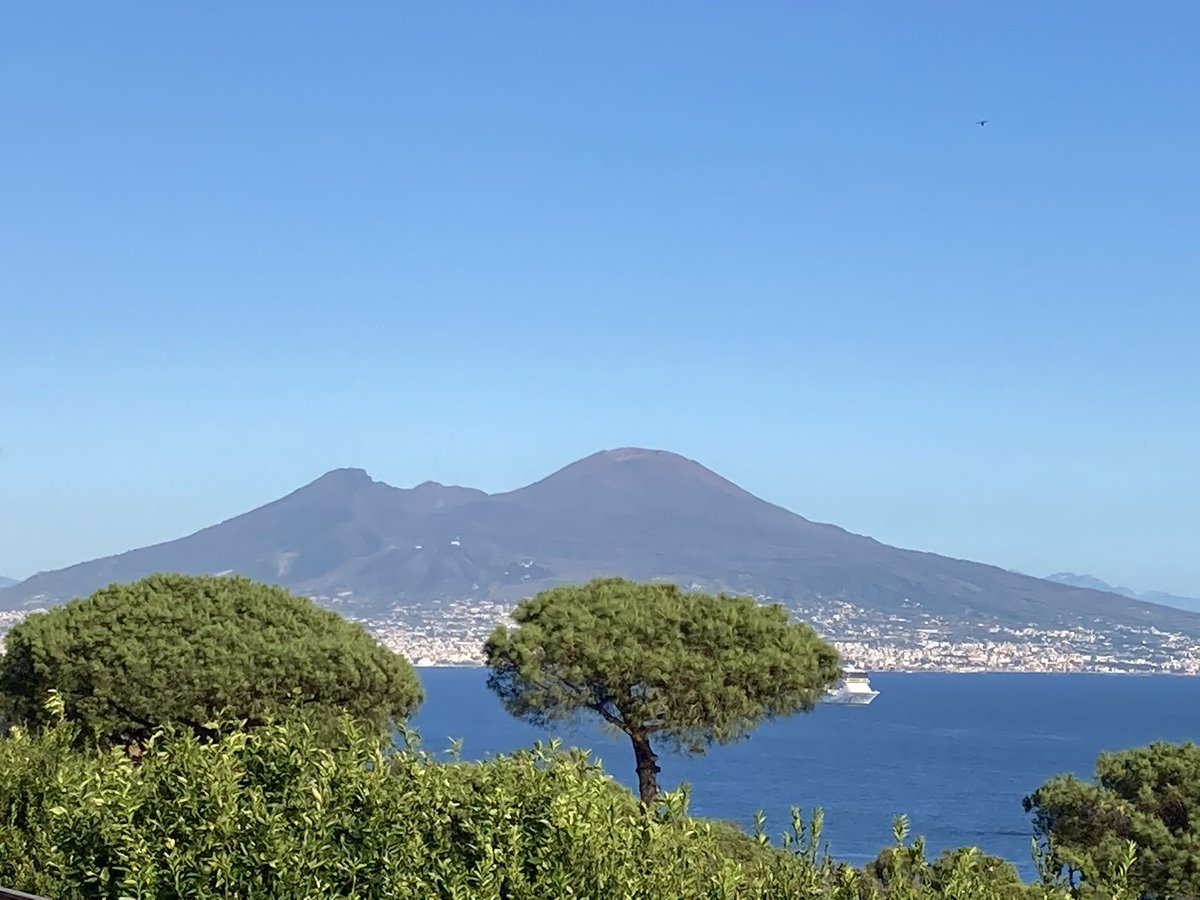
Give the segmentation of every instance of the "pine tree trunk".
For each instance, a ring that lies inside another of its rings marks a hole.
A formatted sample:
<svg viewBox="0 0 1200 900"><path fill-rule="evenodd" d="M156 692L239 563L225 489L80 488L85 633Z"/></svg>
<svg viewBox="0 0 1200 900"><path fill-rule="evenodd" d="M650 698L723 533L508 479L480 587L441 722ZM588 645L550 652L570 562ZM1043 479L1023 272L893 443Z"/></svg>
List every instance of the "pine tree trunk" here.
<svg viewBox="0 0 1200 900"><path fill-rule="evenodd" d="M658 757L652 750L648 733L641 731L630 734L635 754L640 796L643 803L648 805L654 802L659 791L657 775L661 770L656 763Z"/></svg>

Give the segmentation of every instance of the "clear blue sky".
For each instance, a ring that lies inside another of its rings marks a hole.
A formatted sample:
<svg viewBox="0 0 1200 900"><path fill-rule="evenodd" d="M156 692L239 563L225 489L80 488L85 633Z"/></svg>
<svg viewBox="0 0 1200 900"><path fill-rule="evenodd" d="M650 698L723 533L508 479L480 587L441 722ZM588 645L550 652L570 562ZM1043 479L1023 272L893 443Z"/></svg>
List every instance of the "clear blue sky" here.
<svg viewBox="0 0 1200 900"><path fill-rule="evenodd" d="M0 573L18 576L181 535L279 496L335 466L356 465L400 487L431 479L497 490L516 488L596 449L630 445L675 449L797 513L901 544L1039 573L1072 568L1136 587L1200 594L1200 165L1198 4L1178 3L498 3L7 4L0 21Z"/></svg>

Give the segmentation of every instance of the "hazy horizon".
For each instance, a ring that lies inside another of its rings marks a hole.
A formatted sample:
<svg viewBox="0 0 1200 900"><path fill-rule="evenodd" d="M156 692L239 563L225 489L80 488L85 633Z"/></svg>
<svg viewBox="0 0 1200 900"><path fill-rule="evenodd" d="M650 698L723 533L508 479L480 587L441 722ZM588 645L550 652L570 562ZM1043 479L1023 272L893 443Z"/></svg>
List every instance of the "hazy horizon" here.
<svg viewBox="0 0 1200 900"><path fill-rule="evenodd" d="M515 489L600 448L659 446L689 456L769 502L878 540L1038 575L1071 570L1134 588L1199 597L1200 417L1196 416L1200 279L1193 244L1200 227L1200 123L1186 114L1200 70L1192 45L1200 7L1176 1L1141 9L1115 3L704 7L669 1L648 8L324 5L300 2L280 7L159 7L121 18L100 7L14 6L0 35L0 177L5 213L0 219L0 574L20 577L182 536L275 499L337 466L361 467L397 487L433 480L495 491Z"/></svg>

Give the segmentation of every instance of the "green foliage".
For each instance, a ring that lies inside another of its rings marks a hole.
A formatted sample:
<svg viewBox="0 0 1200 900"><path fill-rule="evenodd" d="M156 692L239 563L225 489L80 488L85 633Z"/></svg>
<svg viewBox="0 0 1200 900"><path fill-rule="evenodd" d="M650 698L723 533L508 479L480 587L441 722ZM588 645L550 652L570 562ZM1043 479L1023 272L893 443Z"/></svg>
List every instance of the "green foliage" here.
<svg viewBox="0 0 1200 900"><path fill-rule="evenodd" d="M1200 897L1200 747L1190 742L1179 744L1156 742L1148 746L1099 756L1094 785L1067 775L1054 777L1025 799L1026 811L1033 812L1035 829L1041 837L1051 873L1081 884L1080 895L1109 896L1108 882L1122 879L1125 872L1146 898L1160 899Z"/></svg>
<svg viewBox="0 0 1200 900"><path fill-rule="evenodd" d="M340 724L340 741L326 742L303 721L225 733L208 743L175 727L150 738L139 764L118 750L100 753L77 749L78 726L64 722L32 735L20 729L0 744L0 883L66 900L85 898L337 898L483 900L566 900L572 898L663 900L950 900L1012 900L1006 884L987 879L970 860L955 859L943 886L937 886L922 858L909 856L912 877L881 882L819 853L820 817L806 825L797 811L782 850L732 827L689 817L686 792L666 793L649 809L602 773L584 753L545 746L479 763L440 761L416 749L399 750L345 718ZM1060 887L1031 887L1029 897L1065 898Z"/></svg>
<svg viewBox="0 0 1200 900"><path fill-rule="evenodd" d="M971 847L947 850L931 862L926 860L923 841L918 840L909 846L899 840L895 846L884 848L876 859L865 867L865 875L882 889L894 891L924 889L936 896L963 896L964 885L970 884L976 889L986 888L992 896L1006 900L1022 900L1044 896L1040 887L1023 884L1014 864Z"/></svg>
<svg viewBox="0 0 1200 900"><path fill-rule="evenodd" d="M490 685L511 713L541 726L588 709L631 737L634 746L643 801L652 801L657 790L655 757L649 739L662 740L684 752L701 753L713 742L723 743L742 738L765 719L811 709L840 674L837 652L807 625L791 622L784 607L759 605L753 598L683 592L673 584L643 584L613 578L549 590L521 602L513 614L516 629L497 628L485 645Z"/></svg>
<svg viewBox="0 0 1200 900"><path fill-rule="evenodd" d="M6 635L7 652L0 664L0 712L14 723L37 727L47 721L42 702L49 690L59 691L68 719L80 723L80 740L117 744L142 743L160 725L176 722L211 738L211 722L218 717L258 725L279 714L302 715L317 727L329 727L343 711L381 730L414 711L422 696L415 672L406 660L380 646L363 628L282 589L239 578L156 575L130 585L114 585L49 612L30 616Z"/></svg>
<svg viewBox="0 0 1200 900"><path fill-rule="evenodd" d="M1023 884L1015 865L999 857L982 852L972 846L945 851L930 863L928 881L933 890L943 893L954 893L954 879L968 876L976 882L992 886L1000 896L1019 898L1032 896L1027 885Z"/></svg>

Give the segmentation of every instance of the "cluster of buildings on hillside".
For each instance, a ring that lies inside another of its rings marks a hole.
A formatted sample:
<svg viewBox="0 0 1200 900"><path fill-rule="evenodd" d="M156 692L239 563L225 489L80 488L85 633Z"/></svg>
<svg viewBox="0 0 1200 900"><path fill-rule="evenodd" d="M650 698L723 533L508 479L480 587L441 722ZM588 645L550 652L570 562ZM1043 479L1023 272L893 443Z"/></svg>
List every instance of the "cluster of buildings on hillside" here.
<svg viewBox="0 0 1200 900"><path fill-rule="evenodd" d="M796 610L798 615L838 647L847 665L877 671L1156 672L1200 675L1200 640L1152 628L1117 625L1040 630L1035 628L955 622L924 614L882 614L841 603ZM509 623L510 604L482 601L447 601L427 611L402 613L388 619L364 620L364 624L387 646L419 665L480 665L483 643L496 626Z"/></svg>
<svg viewBox="0 0 1200 900"><path fill-rule="evenodd" d="M481 600L477 601L449 601L418 611L405 611L387 619L367 619L362 622L388 649L402 654L417 666L446 665L477 665L483 662L483 644L496 626L509 623L512 604Z"/></svg>
<svg viewBox="0 0 1200 900"><path fill-rule="evenodd" d="M2 635L25 618L27 614L25 611L0 611L0 635Z"/></svg>
<svg viewBox="0 0 1200 900"><path fill-rule="evenodd" d="M1200 675L1200 640L1148 626L1139 627L1097 622L1094 627L1076 626L1054 629L948 620L913 607L890 613L869 610L838 601L796 608L795 613L838 647L847 666L874 671L967 671L1165 673ZM419 666L482 664L484 641L497 626L509 624L513 604L487 600L444 600L413 610L397 610L386 617L357 619L384 644ZM0 611L0 635L24 618L26 612Z"/></svg>
<svg viewBox="0 0 1200 900"><path fill-rule="evenodd" d="M883 613L862 609L843 602L799 611L800 615L838 646L844 658L852 665L874 671L969 671L1159 673L1200 674L1200 640L1151 627L1098 622L1047 629L1026 626L954 621L911 608L899 613Z"/></svg>
<svg viewBox="0 0 1200 900"><path fill-rule="evenodd" d="M1044 672L1157 673L1200 675L1200 644L1189 654L1165 657L1155 651L1085 652L1069 643L1061 643L1049 638L1025 643L1006 641L959 642L933 641L912 646L874 645L858 642L836 642L844 659L853 661L855 666L871 671L938 671L971 672L979 671Z"/></svg>

